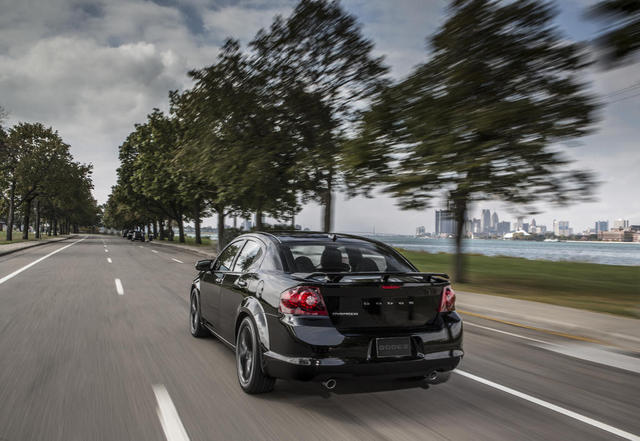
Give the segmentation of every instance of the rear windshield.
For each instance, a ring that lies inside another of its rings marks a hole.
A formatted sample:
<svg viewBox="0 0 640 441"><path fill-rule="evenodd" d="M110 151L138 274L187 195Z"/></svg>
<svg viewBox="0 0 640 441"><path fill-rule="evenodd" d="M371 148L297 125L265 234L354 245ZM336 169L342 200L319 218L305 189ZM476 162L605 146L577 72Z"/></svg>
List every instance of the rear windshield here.
<svg viewBox="0 0 640 441"><path fill-rule="evenodd" d="M315 241L303 243L285 243L281 245L293 272L309 273L314 272L415 272L396 252L371 243L364 242L360 243L349 243L343 244L330 241L324 242Z"/></svg>

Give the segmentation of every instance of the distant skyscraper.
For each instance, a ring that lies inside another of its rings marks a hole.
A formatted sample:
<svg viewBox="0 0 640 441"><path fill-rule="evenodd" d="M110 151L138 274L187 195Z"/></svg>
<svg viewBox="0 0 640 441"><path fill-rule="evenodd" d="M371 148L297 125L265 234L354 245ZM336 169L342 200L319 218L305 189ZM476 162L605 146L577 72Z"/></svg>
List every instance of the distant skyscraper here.
<svg viewBox="0 0 640 441"><path fill-rule="evenodd" d="M499 222L499 218L497 212L494 211L493 215L492 213L491 224L491 230L493 231L497 231L497 227Z"/></svg>
<svg viewBox="0 0 640 441"><path fill-rule="evenodd" d="M502 235L503 235L510 232L511 228L511 223L507 221L503 221L498 223L496 230L497 230L497 234Z"/></svg>
<svg viewBox="0 0 640 441"><path fill-rule="evenodd" d="M482 232L489 232L491 228L491 213L489 209L483 209L482 212L481 216L482 228Z"/></svg>
<svg viewBox="0 0 640 441"><path fill-rule="evenodd" d="M481 220L476 218L473 218L472 223L472 232L477 234L482 232L481 227Z"/></svg>
<svg viewBox="0 0 640 441"><path fill-rule="evenodd" d="M516 231L520 231L523 230L524 217L522 216L518 216L520 217L517 217L516 227Z"/></svg>
<svg viewBox="0 0 640 441"><path fill-rule="evenodd" d="M629 226L629 220L618 219L613 221L613 229L627 229Z"/></svg>
<svg viewBox="0 0 640 441"><path fill-rule="evenodd" d="M554 235L563 237L572 235L572 230L569 226L569 221L558 221L554 220L553 224L554 230Z"/></svg>
<svg viewBox="0 0 640 441"><path fill-rule="evenodd" d="M448 235L455 234L455 222L452 211L447 210L435 210L435 232L436 236L441 235Z"/></svg>
<svg viewBox="0 0 640 441"><path fill-rule="evenodd" d="M425 228L424 226L420 226L416 228L416 237L420 237L425 236L426 232Z"/></svg>
<svg viewBox="0 0 640 441"><path fill-rule="evenodd" d="M609 230L608 221L596 221L595 224L595 233L598 234L602 232L607 231Z"/></svg>

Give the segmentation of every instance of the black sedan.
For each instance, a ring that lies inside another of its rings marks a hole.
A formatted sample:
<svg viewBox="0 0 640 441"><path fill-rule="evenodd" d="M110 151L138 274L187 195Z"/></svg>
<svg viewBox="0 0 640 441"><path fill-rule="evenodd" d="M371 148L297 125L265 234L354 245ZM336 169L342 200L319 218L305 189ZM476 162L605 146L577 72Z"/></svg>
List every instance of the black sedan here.
<svg viewBox="0 0 640 441"><path fill-rule="evenodd" d="M455 295L445 274L421 273L401 255L385 244L361 237L339 234L285 232L245 234L232 241L215 260L201 260L195 265L199 273L192 285L190 295L190 328L193 336L200 337L213 334L235 351L237 372L240 385L247 394L271 391L277 378L321 382L327 390L335 388L337 383L355 378L376 381L386 379L411 379L425 385L441 383L447 380L462 358L462 320L455 310Z"/></svg>

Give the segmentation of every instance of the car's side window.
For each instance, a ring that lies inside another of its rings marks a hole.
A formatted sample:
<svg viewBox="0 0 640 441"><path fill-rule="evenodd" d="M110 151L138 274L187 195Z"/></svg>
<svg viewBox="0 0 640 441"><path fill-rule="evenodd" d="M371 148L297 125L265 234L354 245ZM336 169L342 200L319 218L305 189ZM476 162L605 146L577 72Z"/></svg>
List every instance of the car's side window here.
<svg viewBox="0 0 640 441"><path fill-rule="evenodd" d="M230 271L233 264L234 259L236 255L242 246L245 241L241 240L228 245L224 250L216 261L213 270L216 271Z"/></svg>
<svg viewBox="0 0 640 441"><path fill-rule="evenodd" d="M264 252L263 247L258 243L252 240L247 240L247 241L235 262L233 270L235 272L248 272L255 269L259 264Z"/></svg>

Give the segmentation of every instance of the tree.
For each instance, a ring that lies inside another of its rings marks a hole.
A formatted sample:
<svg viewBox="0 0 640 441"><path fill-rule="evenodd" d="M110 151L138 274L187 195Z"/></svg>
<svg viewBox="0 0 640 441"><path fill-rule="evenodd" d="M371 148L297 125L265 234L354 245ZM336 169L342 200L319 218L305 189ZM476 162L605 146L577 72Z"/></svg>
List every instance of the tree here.
<svg viewBox="0 0 640 441"><path fill-rule="evenodd" d="M257 228L262 228L262 214L267 213L277 217L297 209L296 191L300 180L295 166L300 163L300 142L286 99L276 96L267 83L269 79L256 69L252 59L241 52L238 42L228 39L215 63L203 69L192 71L189 75L196 81L193 89L180 95L173 94L174 104L173 110L184 131L176 160L181 170L191 177L190 186L198 181L200 190L193 193L206 200L218 216L218 245L224 246L224 217L230 214L246 215L255 211Z"/></svg>
<svg viewBox="0 0 640 441"><path fill-rule="evenodd" d="M588 196L593 185L593 177L589 172L569 169L569 161L560 154L561 142L586 135L593 127L597 107L594 99L587 94L579 76L586 64L577 45L567 42L551 24L555 13L548 4L530 0L502 4L487 0L456 0L451 3L450 17L430 41L433 50L429 61L420 66L406 79L383 93L362 120L357 140L349 144L344 163L351 177L364 188L380 185L397 198L403 209L420 209L429 205L435 197L444 196L454 213L457 225L455 277L459 281L465 281L462 247L463 229L469 205L478 200L497 199L524 205L526 210L533 211L535 202L541 200L563 204Z"/></svg>
<svg viewBox="0 0 640 441"><path fill-rule="evenodd" d="M387 71L380 58L372 57L373 43L363 37L356 19L344 11L337 1L315 0L301 0L289 18L277 17L268 31L261 30L250 44L256 55L256 67L265 73L271 87L280 91L295 90L303 92L302 97L314 105L304 115L305 125L313 127L314 132L306 139L313 139L314 143L307 156L298 166L298 172L309 177L307 182L313 184L303 189L306 197L318 201L323 207L323 231L332 230L332 213L333 193L339 182L337 164L341 153L345 130L349 128L363 100L373 95L383 83L382 77Z"/></svg>
<svg viewBox="0 0 640 441"><path fill-rule="evenodd" d="M640 0L604 0L589 9L588 16L601 21L606 25L606 31L597 39L597 43L603 51L602 58L606 67L615 67L631 59L632 55L640 51Z"/></svg>

